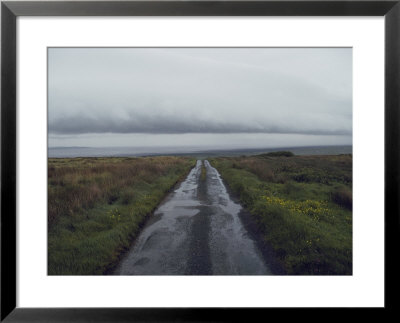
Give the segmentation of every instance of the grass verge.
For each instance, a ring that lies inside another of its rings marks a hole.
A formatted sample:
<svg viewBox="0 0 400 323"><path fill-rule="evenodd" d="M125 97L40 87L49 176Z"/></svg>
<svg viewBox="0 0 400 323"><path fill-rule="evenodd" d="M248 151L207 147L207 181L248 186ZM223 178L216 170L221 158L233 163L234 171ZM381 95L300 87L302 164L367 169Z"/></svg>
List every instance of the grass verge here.
<svg viewBox="0 0 400 323"><path fill-rule="evenodd" d="M351 155L319 156L276 156L264 155L248 157L215 158L210 160L211 164L216 167L229 187L254 217L261 231L264 243L273 250L278 260L288 274L299 275L315 274L328 275L352 275L352 159Z"/></svg>
<svg viewBox="0 0 400 323"><path fill-rule="evenodd" d="M48 275L96 275L105 273L119 258L122 252L127 249L137 234L146 217L152 213L157 206L174 185L185 177L189 171L195 164L195 160L183 157L142 157L138 158L92 158L48 159Z"/></svg>

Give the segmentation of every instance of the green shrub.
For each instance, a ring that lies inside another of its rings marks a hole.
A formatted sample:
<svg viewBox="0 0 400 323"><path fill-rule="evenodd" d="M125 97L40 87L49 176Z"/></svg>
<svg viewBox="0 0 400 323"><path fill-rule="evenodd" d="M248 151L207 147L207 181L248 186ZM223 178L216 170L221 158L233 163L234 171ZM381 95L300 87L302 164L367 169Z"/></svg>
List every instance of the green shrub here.
<svg viewBox="0 0 400 323"><path fill-rule="evenodd" d="M350 210L352 210L352 192L347 189L343 187L342 187L338 189L337 189L331 193L331 198L333 202L337 204Z"/></svg>
<svg viewBox="0 0 400 323"><path fill-rule="evenodd" d="M121 198L120 196L121 202L122 204L126 205L130 204L133 200L135 196L135 193L133 189L131 188L127 188L129 189L125 189L121 194Z"/></svg>
<svg viewBox="0 0 400 323"><path fill-rule="evenodd" d="M259 156L264 157L291 157L295 156L294 153L293 153L289 151L277 151L275 152L271 152L259 155Z"/></svg>

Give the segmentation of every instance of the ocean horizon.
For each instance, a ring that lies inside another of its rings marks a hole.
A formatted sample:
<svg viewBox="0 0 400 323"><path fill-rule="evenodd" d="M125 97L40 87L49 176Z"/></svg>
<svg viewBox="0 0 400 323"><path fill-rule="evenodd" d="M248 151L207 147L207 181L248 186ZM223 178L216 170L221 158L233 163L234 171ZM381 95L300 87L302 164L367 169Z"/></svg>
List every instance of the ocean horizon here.
<svg viewBox="0 0 400 323"><path fill-rule="evenodd" d="M314 146L292 147L258 148L233 148L229 149L225 148L185 147L75 147L48 147L48 158L64 158L87 157L134 157L147 156L170 155L206 156L224 156L247 155L253 155L276 151L290 151L297 155L327 155L348 154L352 154L352 145L340 145L336 146Z"/></svg>

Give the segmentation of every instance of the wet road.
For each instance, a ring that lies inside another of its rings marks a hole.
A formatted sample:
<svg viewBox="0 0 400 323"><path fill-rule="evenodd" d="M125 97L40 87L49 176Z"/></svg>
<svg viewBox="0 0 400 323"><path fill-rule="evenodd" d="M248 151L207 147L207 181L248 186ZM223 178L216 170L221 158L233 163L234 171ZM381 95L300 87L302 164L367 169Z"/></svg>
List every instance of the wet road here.
<svg viewBox="0 0 400 323"><path fill-rule="evenodd" d="M122 260L114 272L117 275L267 275L271 273L255 243L242 224L239 215L242 209L240 205L234 202L227 191L217 170L210 165L208 161L204 161L206 176L202 175L202 161L198 160L196 165L179 187L166 198L157 209L138 237L132 248Z"/></svg>

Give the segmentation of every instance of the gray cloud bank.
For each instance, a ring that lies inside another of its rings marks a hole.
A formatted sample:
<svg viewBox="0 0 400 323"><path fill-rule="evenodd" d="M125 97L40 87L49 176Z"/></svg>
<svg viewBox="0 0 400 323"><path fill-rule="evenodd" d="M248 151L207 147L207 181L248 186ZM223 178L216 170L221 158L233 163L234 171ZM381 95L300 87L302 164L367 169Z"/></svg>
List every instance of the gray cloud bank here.
<svg viewBox="0 0 400 323"><path fill-rule="evenodd" d="M135 116L123 119L119 119L101 118L97 119L89 117L84 117L72 116L57 120L52 123L49 128L50 132L56 134L73 134L96 133L120 133L124 134L133 133L162 134L199 133L227 134L232 133L265 133L288 134L338 135L351 135L351 130L344 129L340 127L327 129L316 126L313 128L302 127L297 125L286 127L284 125L263 123L248 124L237 122L216 122L215 120L197 119L188 120L179 116L170 116L172 117L161 116L157 118L151 118L141 115L135 115Z"/></svg>
<svg viewBox="0 0 400 323"><path fill-rule="evenodd" d="M86 49L82 48L51 48L49 52L49 135L64 135L100 133L132 134L136 133L157 134L213 133L217 134L247 133L334 135L352 135L352 54L349 48L145 48Z"/></svg>

